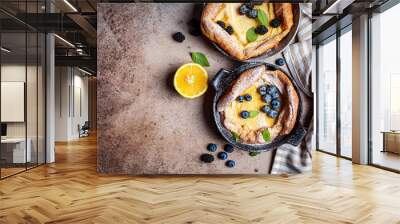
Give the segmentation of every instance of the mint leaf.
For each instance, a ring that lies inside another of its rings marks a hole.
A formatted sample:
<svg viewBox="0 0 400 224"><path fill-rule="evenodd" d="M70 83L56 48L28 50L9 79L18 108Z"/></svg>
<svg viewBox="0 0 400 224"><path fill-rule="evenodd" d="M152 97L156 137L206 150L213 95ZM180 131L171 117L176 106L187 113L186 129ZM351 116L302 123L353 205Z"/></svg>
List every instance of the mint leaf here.
<svg viewBox="0 0 400 224"><path fill-rule="evenodd" d="M249 114L249 118L253 118L257 116L259 113L258 111L250 111Z"/></svg>
<svg viewBox="0 0 400 224"><path fill-rule="evenodd" d="M265 129L262 133L263 139L266 141L264 142L269 142L270 140L270 134L268 129Z"/></svg>
<svg viewBox="0 0 400 224"><path fill-rule="evenodd" d="M260 152L255 151L251 151L250 150L249 155L252 157L256 156L260 154Z"/></svg>
<svg viewBox="0 0 400 224"><path fill-rule="evenodd" d="M191 54L192 60L193 62L201 65L205 67L211 66L210 65L207 58L203 53L199 52L192 52Z"/></svg>
<svg viewBox="0 0 400 224"><path fill-rule="evenodd" d="M239 136L236 132L231 132L232 134L233 139L235 142L239 141L240 137Z"/></svg>
<svg viewBox="0 0 400 224"><path fill-rule="evenodd" d="M267 26L268 24L268 18L267 14L263 11L264 10L258 9L257 18L260 24L265 25L263 26Z"/></svg>
<svg viewBox="0 0 400 224"><path fill-rule="evenodd" d="M258 36L255 32L255 28L253 27L249 29L248 30L246 33L246 37L248 42L252 42L256 40Z"/></svg>

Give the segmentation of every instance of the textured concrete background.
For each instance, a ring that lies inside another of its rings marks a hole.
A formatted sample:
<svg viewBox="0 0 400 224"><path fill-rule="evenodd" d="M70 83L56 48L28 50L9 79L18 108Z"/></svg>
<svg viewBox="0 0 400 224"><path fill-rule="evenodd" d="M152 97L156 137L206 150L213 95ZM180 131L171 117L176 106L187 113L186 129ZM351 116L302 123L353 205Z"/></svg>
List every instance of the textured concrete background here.
<svg viewBox="0 0 400 224"><path fill-rule="evenodd" d="M184 99L175 92L172 82L174 73L179 66L191 61L190 52L197 51L205 53L212 67L206 67L210 80L220 68L233 68L234 64L220 53L205 38L188 35L188 22L194 14L194 5L186 3L172 4L143 3L117 4L103 3L98 5L98 171L106 173L127 174L268 174L271 162L271 153L263 153L256 157L251 157L245 152L238 150L229 155L229 159L236 160L236 168L226 168L225 162L217 159L211 164L205 164L199 161L200 154L207 152L206 145L211 142L217 143L219 147L218 152L222 149L224 141L215 128L211 112L211 101L213 93L211 86L204 96L192 100ZM187 39L182 43L175 42L170 36L177 31L184 33Z"/></svg>

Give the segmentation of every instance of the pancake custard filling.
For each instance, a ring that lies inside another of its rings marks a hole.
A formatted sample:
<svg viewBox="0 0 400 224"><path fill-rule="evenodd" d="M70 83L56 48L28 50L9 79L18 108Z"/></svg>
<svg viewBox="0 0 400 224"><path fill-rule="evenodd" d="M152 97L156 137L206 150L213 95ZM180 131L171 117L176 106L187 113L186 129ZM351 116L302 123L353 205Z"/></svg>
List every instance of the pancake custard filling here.
<svg viewBox="0 0 400 224"><path fill-rule="evenodd" d="M246 60L260 55L277 46L281 40L287 36L293 26L293 16L292 5L288 3L208 3L203 11L201 22L201 27L203 34L220 47L228 54L232 57L238 60Z"/></svg>
<svg viewBox="0 0 400 224"><path fill-rule="evenodd" d="M262 144L271 143L276 137L291 133L296 120L299 98L292 83L286 75L280 70L271 71L266 69L265 65L261 65L243 72L217 104L217 110L220 112L223 125L230 131L237 141L248 144Z"/></svg>

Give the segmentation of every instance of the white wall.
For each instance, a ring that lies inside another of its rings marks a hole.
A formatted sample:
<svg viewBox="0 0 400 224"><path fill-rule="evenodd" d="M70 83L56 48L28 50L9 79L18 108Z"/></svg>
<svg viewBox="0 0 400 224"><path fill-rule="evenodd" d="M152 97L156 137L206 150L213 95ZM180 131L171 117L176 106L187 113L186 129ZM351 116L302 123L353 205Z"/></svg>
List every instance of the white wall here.
<svg viewBox="0 0 400 224"><path fill-rule="evenodd" d="M85 121L88 121L88 77L75 68L69 67L56 67L55 75L56 73L55 108L55 141L67 141L79 138L78 125L83 125Z"/></svg>
<svg viewBox="0 0 400 224"><path fill-rule="evenodd" d="M27 120L23 122L6 122L7 126L7 138L24 138L25 134L29 140L30 138L32 161L36 163L36 158L39 158L39 163L44 163L45 132L44 127L45 123L44 118L44 84L43 80L44 76L41 66L37 67L31 65L25 66L25 64L13 63L10 63L1 65L1 82L22 82L26 83L26 107L22 108L24 113L26 109ZM1 110L8 110L11 108L1 108ZM38 150L39 156L37 157L37 151ZM6 95L1 97L7 97Z"/></svg>

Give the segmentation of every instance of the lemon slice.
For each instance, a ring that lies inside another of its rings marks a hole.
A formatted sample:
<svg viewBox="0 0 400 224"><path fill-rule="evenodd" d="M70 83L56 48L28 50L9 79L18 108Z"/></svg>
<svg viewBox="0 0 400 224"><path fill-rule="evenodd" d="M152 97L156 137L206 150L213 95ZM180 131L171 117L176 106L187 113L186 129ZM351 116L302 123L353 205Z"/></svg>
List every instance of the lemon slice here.
<svg viewBox="0 0 400 224"><path fill-rule="evenodd" d="M207 72L201 65L194 63L187 63L178 68L174 76L174 87L179 94L186 98L190 98L190 99L198 97L204 94L208 87L208 76Z"/></svg>

